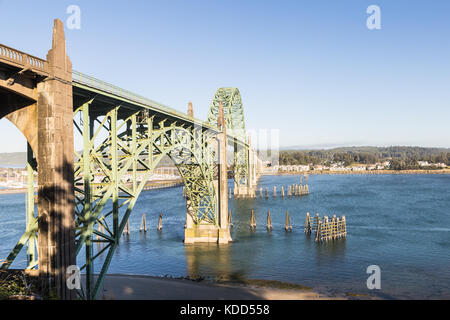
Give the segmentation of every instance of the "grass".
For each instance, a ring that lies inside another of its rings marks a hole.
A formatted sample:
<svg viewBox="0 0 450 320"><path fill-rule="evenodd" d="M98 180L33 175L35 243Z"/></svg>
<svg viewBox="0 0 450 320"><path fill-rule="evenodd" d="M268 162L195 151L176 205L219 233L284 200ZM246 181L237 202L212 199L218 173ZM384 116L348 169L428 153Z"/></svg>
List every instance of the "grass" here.
<svg viewBox="0 0 450 320"><path fill-rule="evenodd" d="M355 297L369 297L369 295L368 294L352 293L346 293L346 296Z"/></svg>
<svg viewBox="0 0 450 320"><path fill-rule="evenodd" d="M30 295L32 292L32 285L25 275L17 273L12 273L2 272L0 275L0 300L5 300L9 298L14 295Z"/></svg>

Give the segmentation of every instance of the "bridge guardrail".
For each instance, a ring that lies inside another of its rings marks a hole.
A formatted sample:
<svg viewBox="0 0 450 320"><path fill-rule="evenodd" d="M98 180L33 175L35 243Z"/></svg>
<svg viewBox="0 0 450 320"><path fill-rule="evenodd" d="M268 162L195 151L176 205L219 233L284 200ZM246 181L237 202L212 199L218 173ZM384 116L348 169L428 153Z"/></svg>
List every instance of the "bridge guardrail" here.
<svg viewBox="0 0 450 320"><path fill-rule="evenodd" d="M87 75L75 70L72 70L72 82L78 83L89 87L104 91L111 94L142 104L155 108L159 109L167 113L180 118L184 118L188 119L187 115L183 113L172 108L149 99L137 94L91 76ZM206 122L198 119L194 119L190 118L199 124L200 122L203 127L212 129L217 130L218 129ZM234 136L228 134L229 138L230 137L242 145L247 146L247 141L242 141Z"/></svg>
<svg viewBox="0 0 450 320"><path fill-rule="evenodd" d="M179 117L186 117L186 115L181 112L174 109L170 107L166 106L154 101L132 92L121 88L80 72L73 70L72 73L72 81L104 91L136 102L150 106L155 107L162 109ZM199 121L203 123L203 121L197 120Z"/></svg>
<svg viewBox="0 0 450 320"><path fill-rule="evenodd" d="M20 51L1 44L0 45L0 58L4 59L15 64L19 65L23 67L29 66L33 69L47 73L48 69L47 61L33 56Z"/></svg>

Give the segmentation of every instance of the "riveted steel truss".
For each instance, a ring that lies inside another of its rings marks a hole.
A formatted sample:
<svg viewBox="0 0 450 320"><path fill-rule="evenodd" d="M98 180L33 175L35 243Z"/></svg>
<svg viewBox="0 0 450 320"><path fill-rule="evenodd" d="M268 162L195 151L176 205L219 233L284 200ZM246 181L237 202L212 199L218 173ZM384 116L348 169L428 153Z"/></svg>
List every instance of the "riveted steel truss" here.
<svg viewBox="0 0 450 320"><path fill-rule="evenodd" d="M247 141L242 100L238 88L219 88L215 93L211 103L207 119L207 122L216 127L219 114L219 105L221 101L223 103L225 119L227 134L235 137L239 141ZM249 162L248 147L237 143L235 139L234 148L234 179L237 186L244 185L248 186L250 182L249 175Z"/></svg>
<svg viewBox="0 0 450 320"><path fill-rule="evenodd" d="M129 216L150 175L164 156L169 156L177 167L186 187L186 193L193 209L193 219L196 224L218 224L214 181L214 166L216 155L214 147L214 134L200 127L182 125L164 118L157 122L148 110L133 112L120 106L113 106L106 115L96 116L88 110L92 100L79 107L74 114L74 123L77 131L83 138L83 153L76 153L77 159L75 163L76 232L77 254L84 248L85 263L80 268L86 270L85 299L93 299L97 295ZM94 282L93 262L104 253L107 255L103 259L101 272ZM97 250L93 243L101 244L101 249Z"/></svg>
<svg viewBox="0 0 450 320"><path fill-rule="evenodd" d="M163 157L167 156L172 159L182 178L186 188L186 197L192 210L189 211L195 224L209 224L218 225L217 191L214 182L217 178L217 129L218 107L220 100L224 105L227 135L233 137L235 156L235 180L238 185L249 184L249 163L248 150L241 98L237 88L222 88L217 91L211 104L207 124L186 121L179 117L143 107L130 107L130 103L125 100L123 105L115 96L90 88L91 97L74 110L74 132L82 142L82 148L75 155L74 169L75 173L75 199L77 264L86 275L86 281L79 293L83 299L94 299L99 292L125 226L136 202L149 177ZM27 197L26 230L1 267L7 270L22 248L27 245L27 269L38 268L37 245L38 218L35 210L33 173L37 168L31 149L28 147L28 164L29 188ZM107 98L118 103L104 107ZM101 267L94 278L94 262ZM104 97L95 108L96 95Z"/></svg>
<svg viewBox="0 0 450 320"><path fill-rule="evenodd" d="M37 164L32 151L31 146L27 143L27 165L28 189L26 195L26 227L25 231L6 259L1 265L0 270L4 270L8 269L19 253L24 246L27 246L26 260L27 264L26 270L34 269L38 266L37 251L37 242L38 220L35 208L34 193L34 172L37 171Z"/></svg>

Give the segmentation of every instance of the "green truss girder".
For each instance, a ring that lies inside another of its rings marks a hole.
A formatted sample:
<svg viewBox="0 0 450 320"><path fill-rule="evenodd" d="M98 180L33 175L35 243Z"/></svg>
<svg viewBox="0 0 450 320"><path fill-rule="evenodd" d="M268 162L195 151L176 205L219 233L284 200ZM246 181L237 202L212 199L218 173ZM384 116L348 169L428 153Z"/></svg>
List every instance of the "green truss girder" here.
<svg viewBox="0 0 450 320"><path fill-rule="evenodd" d="M221 101L223 104L227 135L235 136L238 141L246 141L247 137L242 100L238 88L230 87L224 87L217 90L214 95L211 103L207 118L207 122L213 126L217 126L219 114L219 105ZM235 141L234 146L234 179L237 186L244 185L249 185L250 181L249 176L249 167L248 146L239 144Z"/></svg>
<svg viewBox="0 0 450 320"><path fill-rule="evenodd" d="M37 242L38 220L35 212L34 189L34 173L37 169L36 159L33 157L33 153L30 145L27 143L27 163L28 189L26 195L26 228L24 233L18 241L6 259L0 267L0 270L4 270L8 269L23 247L27 245L26 261L28 270L36 268L38 263L37 254Z"/></svg>
<svg viewBox="0 0 450 320"><path fill-rule="evenodd" d="M227 133L235 147L235 179L238 185L248 183L248 149L241 98L238 88L222 88L217 91L211 104L206 123L188 125L174 121L172 116L161 119L161 114L151 109L130 110L120 105L112 106L100 116L91 112L90 106L96 98L90 99L74 111L74 130L83 138L83 150L79 152L75 150L76 159L74 164L75 182L76 249L79 260L83 247L85 264L80 267L86 272L86 280L84 288L79 292L83 299L94 299L98 294L126 224L136 202L147 180L164 156L169 156L178 169L186 188L186 197L190 202L194 214L193 219L195 224L211 224L218 225L217 198L214 182L217 177L217 129L218 107L220 101L224 102ZM29 185L27 197L27 223L25 232L2 265L0 269L7 269L15 259L22 248L27 244L27 270L38 267L37 251L38 223L37 214L34 209L34 189L33 172L38 169L30 147L28 148L28 163ZM101 273L94 279L94 262L103 257ZM152 114L158 114L158 122Z"/></svg>
<svg viewBox="0 0 450 320"><path fill-rule="evenodd" d="M100 119L90 116L89 107L93 100L87 102L74 112L75 128L84 139L83 154L78 153L78 158L75 163L76 235L77 255L85 248L85 264L80 268L86 270L86 282L84 299L93 299L97 295L129 216L149 176L164 156L170 157L178 169L186 188L188 198L191 202L194 214L194 224L218 224L214 183L214 171L216 154L214 147L214 135L200 127L185 127L176 123L165 120L155 123L153 116L147 112L128 112L120 106L112 107L108 113ZM106 251L106 256L102 266L102 271L94 282L93 263ZM102 249L95 250L95 243L102 244ZM109 203L111 208L110 212L104 212ZM102 130L105 138L99 142ZM103 233L98 230L99 224L103 227Z"/></svg>

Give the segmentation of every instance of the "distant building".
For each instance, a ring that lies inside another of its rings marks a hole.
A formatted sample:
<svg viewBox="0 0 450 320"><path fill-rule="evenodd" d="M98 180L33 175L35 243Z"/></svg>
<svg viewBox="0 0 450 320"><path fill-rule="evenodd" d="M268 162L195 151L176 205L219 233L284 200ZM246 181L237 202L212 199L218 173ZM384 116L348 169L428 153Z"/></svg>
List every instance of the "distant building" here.
<svg viewBox="0 0 450 320"><path fill-rule="evenodd" d="M431 165L427 162L429 161L418 161L418 165L421 167L429 166Z"/></svg>

